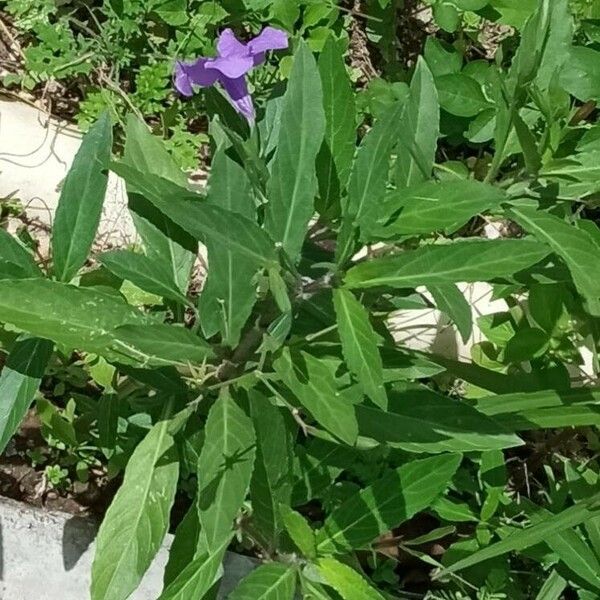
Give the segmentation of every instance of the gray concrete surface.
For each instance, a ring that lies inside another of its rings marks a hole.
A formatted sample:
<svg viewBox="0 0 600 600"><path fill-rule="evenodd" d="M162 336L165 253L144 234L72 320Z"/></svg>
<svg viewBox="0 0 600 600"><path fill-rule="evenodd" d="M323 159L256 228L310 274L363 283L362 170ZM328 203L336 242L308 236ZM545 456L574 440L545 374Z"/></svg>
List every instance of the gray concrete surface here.
<svg viewBox="0 0 600 600"><path fill-rule="evenodd" d="M0 497L0 600L89 600L90 571L93 558L96 525L92 520L64 513L49 512ZM172 536L168 536L137 591L131 596L131 600L156 600L162 589L162 578ZM225 572L221 587L221 597L233 589L238 581L253 569L255 563L249 558L228 552L225 561Z"/></svg>

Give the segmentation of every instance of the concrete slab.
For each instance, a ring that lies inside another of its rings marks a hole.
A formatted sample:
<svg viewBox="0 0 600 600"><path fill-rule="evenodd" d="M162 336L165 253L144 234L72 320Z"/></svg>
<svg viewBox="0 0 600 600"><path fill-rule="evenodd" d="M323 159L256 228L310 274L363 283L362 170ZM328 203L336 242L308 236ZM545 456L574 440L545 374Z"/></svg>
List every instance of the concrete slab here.
<svg viewBox="0 0 600 600"><path fill-rule="evenodd" d="M61 184L81 143L81 134L74 125L53 119L33 106L17 101L10 101L0 97L0 198L12 197L19 200L30 219L39 220L43 225L51 226L60 194ZM97 242L104 247L132 243L135 239L135 229L127 208L127 199L124 182L111 173Z"/></svg>
<svg viewBox="0 0 600 600"><path fill-rule="evenodd" d="M49 512L0 497L0 600L84 600L89 598L90 573L94 552L94 540L97 528L95 523L90 519L57 512ZM172 541L172 536L168 536L137 591L131 596L131 600L156 600L161 593L163 572L168 558L168 549ZM223 578L219 598L223 598L236 586L237 582L256 566L255 560L229 552L225 558Z"/></svg>

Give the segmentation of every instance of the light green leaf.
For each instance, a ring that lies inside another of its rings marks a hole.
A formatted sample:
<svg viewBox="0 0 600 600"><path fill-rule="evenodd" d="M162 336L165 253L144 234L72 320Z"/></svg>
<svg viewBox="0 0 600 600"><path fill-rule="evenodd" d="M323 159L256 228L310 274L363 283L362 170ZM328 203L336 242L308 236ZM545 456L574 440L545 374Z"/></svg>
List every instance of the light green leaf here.
<svg viewBox="0 0 600 600"><path fill-rule="evenodd" d="M600 280L595 273L597 264L600 260L600 250L588 232L574 227L556 216L530 208L513 208L510 212L511 216L526 230L548 246L565 261L571 273L576 287L588 302L590 311L595 315L600 315Z"/></svg>
<svg viewBox="0 0 600 600"><path fill-rule="evenodd" d="M112 146L112 125L108 112L104 112L85 136L64 182L55 217L52 234L52 247L55 275L59 280L69 282L86 261L99 225L108 179L106 172L108 168Z"/></svg>
<svg viewBox="0 0 600 600"><path fill-rule="evenodd" d="M17 341L12 349L0 374L0 452L4 452L7 444L19 427L29 408L38 389L53 350L53 346L51 342L41 339L33 338Z"/></svg>
<svg viewBox="0 0 600 600"><path fill-rule="evenodd" d="M348 76L340 43L335 41L333 35L329 35L318 60L318 64L323 90L323 101L325 113L325 137L317 159L317 173L320 197L326 207L334 206L339 202L341 193L346 187L355 151L356 133L354 93Z"/></svg>
<svg viewBox="0 0 600 600"><path fill-rule="evenodd" d="M249 317L256 300L256 284L253 280L257 270L254 261L234 252L227 246L208 240L207 247L209 267L207 277L199 299L199 309L202 328L207 338L220 331L223 344L233 347L237 344L242 329ZM255 220L256 212L252 196L250 183L243 168L226 154L226 148L219 148L213 160L207 201L212 205L244 216L251 220Z"/></svg>
<svg viewBox="0 0 600 600"><path fill-rule="evenodd" d="M363 139L353 165L348 186L348 192L346 208L348 218L360 223L364 214L372 204L377 204L384 194L388 178L390 157L393 148L396 144L401 131L400 127L402 114L404 109L404 102L397 102L390 106Z"/></svg>
<svg viewBox="0 0 600 600"><path fill-rule="evenodd" d="M32 255L29 251L18 239L14 237L0 226L0 262L5 263L19 267L25 277L36 277L42 274Z"/></svg>
<svg viewBox="0 0 600 600"><path fill-rule="evenodd" d="M314 198L317 188L317 181L315 171L315 160L321 146L325 130L325 119L321 81L315 60L307 45L301 42L294 56L294 63L283 102L280 131L276 153L273 160L267 192L269 203L266 208L265 227L275 241L281 243L283 248L293 260L297 258L303 243L309 221L314 212Z"/></svg>
<svg viewBox="0 0 600 600"><path fill-rule="evenodd" d="M559 600L562 598L562 594L567 586L567 581L555 570L552 571L540 590L535 600Z"/></svg>
<svg viewBox="0 0 600 600"><path fill-rule="evenodd" d="M580 46L574 46L571 49L563 68L560 73L560 83L563 88L579 100L584 101L595 100L600 102L600 51L591 48Z"/></svg>
<svg viewBox="0 0 600 600"><path fill-rule="evenodd" d="M473 317L470 304L467 301L464 295L455 284L444 284L440 285L427 286L432 296L438 309L443 312L451 318L459 331L462 339L466 343L472 332Z"/></svg>
<svg viewBox="0 0 600 600"><path fill-rule="evenodd" d="M253 571L242 580L234 591L228 596L228 600L293 600L295 594L296 570L293 566L275 562L273 563L263 564Z"/></svg>
<svg viewBox="0 0 600 600"><path fill-rule="evenodd" d="M114 250L99 255L97 260L116 276L131 282L144 291L187 305L190 304L186 297L179 289L177 283L172 279L173 273L169 271L163 263L151 259L143 255L127 250Z"/></svg>
<svg viewBox="0 0 600 600"><path fill-rule="evenodd" d="M342 345L343 354L350 371L357 379L364 393L376 404L385 410L387 406L387 397L383 382L383 364L377 345L378 337L371 325L368 312L349 290L337 289L333 293L333 300L337 319L338 331Z"/></svg>
<svg viewBox="0 0 600 600"><path fill-rule="evenodd" d="M267 546L272 549L276 548L278 535L282 528L279 510L279 503L287 504L291 503L294 430L287 424L280 408L276 407L265 396L252 389L249 393L250 410L256 434L256 462L250 486L252 505L252 518Z"/></svg>
<svg viewBox="0 0 600 600"><path fill-rule="evenodd" d="M435 81L439 97L439 101L441 108L453 115L461 117L473 117L491 106L489 102L485 97L480 85L475 79L463 74L450 74L437 77Z"/></svg>
<svg viewBox="0 0 600 600"><path fill-rule="evenodd" d="M504 192L496 187L472 180L459 180L455 179L442 182L428 182L405 189L401 189L387 194L383 202L372 208L372 217L368 235L387 238L398 236L443 231L450 233L460 228L471 218L476 215L498 207L507 198Z"/></svg>
<svg viewBox="0 0 600 600"><path fill-rule="evenodd" d="M365 578L355 570L331 557L318 559L317 566L319 572L323 579L341 595L344 600L385 600L385 597L369 584Z"/></svg>
<svg viewBox="0 0 600 600"><path fill-rule="evenodd" d="M226 540L212 551L203 553L198 556L184 568L174 580L168 585L159 598L159 600L202 600L216 582L219 576L219 571L228 545L230 541L230 535Z"/></svg>
<svg viewBox="0 0 600 600"><path fill-rule="evenodd" d="M286 529L291 539L304 556L311 559L316 557L316 544L315 533L303 516L286 505L281 505L279 508Z"/></svg>
<svg viewBox="0 0 600 600"><path fill-rule="evenodd" d="M426 180L431 176L439 133L440 109L438 101L437 92L433 77L425 61L419 56L416 69L411 82L409 95L401 119L401 134L398 140L398 147L396 161L396 184L398 188L408 187Z"/></svg>
<svg viewBox="0 0 600 600"><path fill-rule="evenodd" d="M135 364L144 367L150 367L172 365L186 366L192 363L200 364L214 356L212 349L206 342L190 331L178 326L163 324L149 324L147 325L127 325L116 328L109 335L108 351L122 362Z"/></svg>
<svg viewBox="0 0 600 600"><path fill-rule="evenodd" d="M175 497L179 472L179 464L173 438L168 432L170 421L165 419L157 423L136 448L127 465L123 482L104 518L97 537L95 556L92 568L91 600L125 600L137 587L160 547L169 526L169 513Z"/></svg>
<svg viewBox="0 0 600 600"><path fill-rule="evenodd" d="M165 591L169 589L170 584L176 580L194 559L198 545L200 527L198 516L197 506L192 504L177 527L173 541L169 550L169 558L164 572L163 581ZM196 558L203 558L207 559L206 555L203 554Z"/></svg>
<svg viewBox="0 0 600 600"><path fill-rule="evenodd" d="M461 455L447 454L406 463L397 469L390 471L379 480L350 497L329 515L317 537L317 550L322 553L338 553L367 547L379 535L392 529L427 507L445 490L461 461Z"/></svg>
<svg viewBox="0 0 600 600"><path fill-rule="evenodd" d="M288 350L284 349L281 355L274 363L275 371L301 404L310 412L317 422L334 435L349 445L353 445L356 440L358 429L354 407L350 398L345 393L338 390L334 377L327 365L318 359L306 353L302 353L302 359L306 367L306 374L292 360Z"/></svg>
<svg viewBox="0 0 600 600"><path fill-rule="evenodd" d="M393 445L412 452L479 451L504 448L522 445L522 441L508 429L504 429L497 421L479 412L467 404L433 392L425 388L409 389L402 393L395 392L389 394L389 408L387 413L373 407L362 405L356 407L360 435Z"/></svg>
<svg viewBox="0 0 600 600"><path fill-rule="evenodd" d="M559 513L547 518L543 521L525 529L516 531L504 539L479 550L445 568L443 573L455 572L472 566L489 559L511 552L524 550L539 543L544 542L551 536L559 534L588 520L595 517L600 513L598 509L600 505L600 494L596 494L586 500L566 509Z"/></svg>
<svg viewBox="0 0 600 600"><path fill-rule="evenodd" d="M199 520L201 528L198 552L214 552L226 540L230 537L234 521L249 489L255 458L255 446L256 440L252 422L228 393L222 393L210 409L205 428L205 441L198 462L198 492L197 499Z"/></svg>
<svg viewBox="0 0 600 600"><path fill-rule="evenodd" d="M274 244L263 230L253 221L241 215L207 204L199 194L195 194L179 187L169 181L156 176L141 173L124 164L120 163L111 165L112 170L125 179L128 185L128 190L142 195L171 220L196 239L205 242L209 240L251 260L256 266L262 266L277 262Z"/></svg>
<svg viewBox="0 0 600 600"><path fill-rule="evenodd" d="M25 279L12 281L4 280L0 282L0 319L36 336L53 340L70 348L92 351L104 346L107 334L112 330L122 325L141 325L147 323L147 317L129 305L118 296L101 292L92 288L79 288L63 283L42 279Z"/></svg>
<svg viewBox="0 0 600 600"><path fill-rule="evenodd" d="M345 278L346 286L353 288L365 288L379 286L403 287L412 288L422 285L426 286L460 282L489 281L498 278L510 278L517 272L533 265L549 254L549 250L539 243L528 240L496 240L492 241L465 241L442 245L430 245L411 251L405 251L398 255L364 262L350 269Z"/></svg>

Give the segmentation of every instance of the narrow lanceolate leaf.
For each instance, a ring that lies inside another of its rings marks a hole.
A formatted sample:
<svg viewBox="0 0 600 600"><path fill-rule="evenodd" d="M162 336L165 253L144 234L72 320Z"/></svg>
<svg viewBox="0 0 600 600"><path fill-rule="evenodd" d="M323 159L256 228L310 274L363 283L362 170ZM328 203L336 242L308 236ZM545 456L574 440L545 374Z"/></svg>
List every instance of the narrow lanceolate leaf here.
<svg viewBox="0 0 600 600"><path fill-rule="evenodd" d="M403 393L394 392L389 395L389 408L387 413L375 407L360 405L356 407L360 435L413 452L480 451L518 446L524 443L509 428L505 428L495 420L481 413L467 404L430 391L426 389L410 389Z"/></svg>
<svg viewBox="0 0 600 600"><path fill-rule="evenodd" d="M224 344L233 347L237 344L242 329L250 315L256 299L256 284L253 280L256 273L256 266L254 262L225 246L208 240L207 251L209 267L207 277L199 299L199 309L202 328L206 337L210 337L219 331ZM217 152L213 160L207 201L214 206L240 214L252 220L255 220L256 211L249 181L243 168L226 154L225 148L221 148Z"/></svg>
<svg viewBox="0 0 600 600"><path fill-rule="evenodd" d="M42 274L40 269L37 265L32 255L24 245L0 226L0 262L18 266L23 272L25 277L36 277Z"/></svg>
<svg viewBox="0 0 600 600"><path fill-rule="evenodd" d="M34 398L52 353L53 346L50 341L34 338L17 341L9 355L0 375L0 452L3 452L7 444L18 428Z"/></svg>
<svg viewBox="0 0 600 600"><path fill-rule="evenodd" d="M346 187L355 150L356 128L355 101L351 83L346 70L343 52L333 36L329 36L319 57L318 65L323 89L323 102L326 120L325 137L317 159L317 174L319 185L319 193L325 209L339 203L341 193Z"/></svg>
<svg viewBox="0 0 600 600"><path fill-rule="evenodd" d="M397 469L388 472L384 477L350 497L328 516L317 538L317 550L322 553L338 553L366 547L379 535L397 526L428 506L445 490L461 461L460 455L447 454L407 463Z"/></svg>
<svg viewBox="0 0 600 600"><path fill-rule="evenodd" d="M188 563L173 581L168 585L159 598L159 600L202 600L218 579L220 569L230 538L229 536L227 539L211 552L205 552L201 554Z"/></svg>
<svg viewBox="0 0 600 600"><path fill-rule="evenodd" d="M401 117L404 106L404 102L398 102L391 106L387 110L363 139L353 165L348 186L348 192L346 210L349 218L361 223L369 207L379 203L385 192L389 171L390 156L393 148L397 143L400 132Z"/></svg>
<svg viewBox="0 0 600 600"><path fill-rule="evenodd" d="M335 289L333 297L335 310L337 318L338 331L342 345L343 354L349 369L359 382L365 394L376 404L385 410L387 406L387 397L383 382L383 369L382 360L377 345L378 337L371 325L368 312L349 290Z"/></svg>
<svg viewBox="0 0 600 600"><path fill-rule="evenodd" d="M179 167L167 149L161 137L151 133L146 123L131 113L127 117L125 132L126 136L123 157L123 162L133 167L141 172L156 175L169 180L182 187L187 187L187 176Z"/></svg>
<svg viewBox="0 0 600 600"><path fill-rule="evenodd" d="M464 295L454 283L449 284L435 285L428 286L428 290L432 295L438 309L443 312L451 318L460 333L463 340L466 343L472 332L472 326L473 320L471 307Z"/></svg>
<svg viewBox="0 0 600 600"><path fill-rule="evenodd" d="M327 557L320 559L317 563L317 568L320 574L326 583L336 590L344 600L385 600L385 597L378 591L359 573L347 565L331 557Z"/></svg>
<svg viewBox="0 0 600 600"><path fill-rule="evenodd" d="M272 563L262 565L253 571L242 580L236 589L228 596L228 600L293 600L295 592L296 582L296 569L292 566L279 563Z"/></svg>
<svg viewBox="0 0 600 600"><path fill-rule="evenodd" d="M351 399L343 392L337 389L334 377L327 365L313 356L302 352L302 359L306 368L306 374L292 360L289 352L286 349L274 363L274 368L284 383L321 426L340 439L350 445L354 444L357 438L358 430L354 406Z"/></svg>
<svg viewBox="0 0 600 600"><path fill-rule="evenodd" d="M473 553L466 557L445 568L443 572L455 572L472 566L489 559L514 551L521 551L542 542L545 542L548 538L596 517L600 514L600 494L595 495L548 518L543 521L525 529L516 531L504 539Z"/></svg>
<svg viewBox="0 0 600 600"><path fill-rule="evenodd" d="M316 542L315 533L309 524L303 516L289 507L282 504L279 509L286 529L290 537L296 546L302 553L303 556L312 559L316 557Z"/></svg>
<svg viewBox="0 0 600 600"><path fill-rule="evenodd" d="M213 552L220 547L224 540L229 539L235 519L248 491L254 465L256 440L252 422L229 394L225 393L220 396L210 410L205 429L205 441L198 462L198 512L201 529L198 552Z"/></svg>
<svg viewBox="0 0 600 600"><path fill-rule="evenodd" d="M556 216L529 208L513 208L511 212L512 217L526 230L548 246L565 261L572 275L575 285L580 293L588 302L590 311L596 315L600 315L600 279L596 276L597 266L600 259L600 250L589 233L585 231L574 227Z"/></svg>
<svg viewBox="0 0 600 600"><path fill-rule="evenodd" d="M401 132L398 145L396 161L396 184L398 188L408 187L428 179L431 175L439 133L440 110L438 101L437 90L433 77L425 61L419 56L416 69L411 82L409 95L401 119Z"/></svg>
<svg viewBox="0 0 600 600"><path fill-rule="evenodd" d="M256 462L251 482L250 490L252 505L252 517L255 525L268 548L276 549L278 535L282 528L279 509L280 504L287 504L291 503L293 462L292 450L295 431L286 421L280 408L276 407L263 395L253 390L249 394L250 409L256 435Z"/></svg>
<svg viewBox="0 0 600 600"><path fill-rule="evenodd" d="M179 463L172 436L168 432L170 420L162 420L154 426L133 453L126 468L123 482L104 518L97 537L95 557L92 567L91 600L125 600L137 587L157 552L168 530L170 510L174 500L179 472Z"/></svg>
<svg viewBox="0 0 600 600"><path fill-rule="evenodd" d="M321 146L325 130L325 119L321 81L315 60L307 45L301 43L294 57L294 63L283 102L278 143L267 191L269 202L266 210L265 221L266 229L274 240L280 243L291 258L295 260L301 248L306 232L308 223L314 212L314 199L317 189L317 181L315 171L315 160Z"/></svg>
<svg viewBox="0 0 600 600"><path fill-rule="evenodd" d="M199 194L195 194L159 177L142 173L124 164L120 163L111 165L111 169L126 180L129 190L142 195L171 220L196 239L205 243L209 240L251 260L257 267L278 262L274 244L266 233L253 221L239 214L208 204Z"/></svg>
<svg viewBox="0 0 600 600"><path fill-rule="evenodd" d="M531 266L543 259L549 254L549 249L542 244L527 240L497 240L493 241L474 241L456 242L451 244L426 246L412 251L406 251L395 256L382 258L359 264L348 271L345 281L349 288L364 288L382 286L414 288L420 285L434 285L461 282L489 281L498 278L512 277L516 272Z"/></svg>
<svg viewBox="0 0 600 600"><path fill-rule="evenodd" d="M193 503L177 527L173 541L169 550L169 558L164 572L163 581L165 591L169 588L170 584L175 581L195 558L197 549L200 530L197 507ZM206 554L201 556L206 558Z"/></svg>
<svg viewBox="0 0 600 600"><path fill-rule="evenodd" d="M119 297L90 288L79 288L63 283L38 278L12 281L6 280L0 281L0 321L11 324L36 336L54 341L70 348L92 351L104 346L107 333L119 326L129 324L143 324L147 322L146 317Z"/></svg>
<svg viewBox="0 0 600 600"><path fill-rule="evenodd" d="M104 253L98 256L98 260L110 271L118 277L131 282L144 291L184 304L189 304L186 296L181 292L173 278L173 273L168 270L165 265L141 254L126 250L116 250Z"/></svg>
<svg viewBox="0 0 600 600"><path fill-rule="evenodd" d="M70 281L87 259L99 224L108 180L107 170L109 164L112 145L112 126L109 114L105 111L85 136L64 182L54 222L52 237L52 247L55 275L62 281Z"/></svg>
<svg viewBox="0 0 600 600"><path fill-rule="evenodd" d="M143 326L135 325L126 325L117 328L108 334L107 352L113 357L118 358L120 362L145 367L153 367L169 365L187 366L191 363L199 364L214 356L211 348L206 342L190 331L178 326L163 324L148 324Z"/></svg>
<svg viewBox="0 0 600 600"><path fill-rule="evenodd" d="M396 236L422 234L440 231L449 233L455 231L476 215L498 207L506 198L505 193L499 188L473 180L450 180L439 183L431 181L388 193L383 202L372 207L372 217L367 218L369 225L365 235L380 238L390 238Z"/></svg>

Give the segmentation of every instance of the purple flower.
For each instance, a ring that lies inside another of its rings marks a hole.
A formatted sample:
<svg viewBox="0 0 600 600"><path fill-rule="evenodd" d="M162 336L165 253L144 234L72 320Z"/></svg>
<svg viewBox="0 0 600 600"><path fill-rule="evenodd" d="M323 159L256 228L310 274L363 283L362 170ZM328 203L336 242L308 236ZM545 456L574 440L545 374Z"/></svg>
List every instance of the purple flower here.
<svg viewBox="0 0 600 600"><path fill-rule="evenodd" d="M286 49L288 45L287 34L283 31L267 26L259 35L245 44L237 40L231 29L226 29L221 33L217 45L217 58L198 58L195 62L188 63L177 61L175 67L174 83L177 90L185 96L192 96L194 92L193 85L207 87L219 82L227 92L235 109L250 121L254 121L255 113L251 96L248 91L246 79L246 74L254 67L264 62L266 50Z"/></svg>

